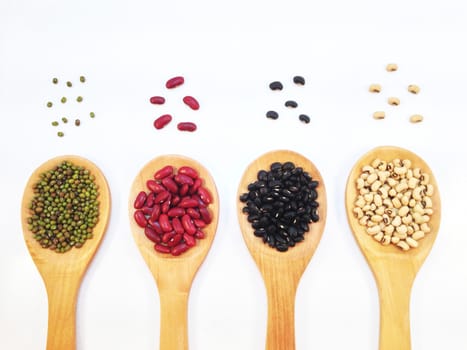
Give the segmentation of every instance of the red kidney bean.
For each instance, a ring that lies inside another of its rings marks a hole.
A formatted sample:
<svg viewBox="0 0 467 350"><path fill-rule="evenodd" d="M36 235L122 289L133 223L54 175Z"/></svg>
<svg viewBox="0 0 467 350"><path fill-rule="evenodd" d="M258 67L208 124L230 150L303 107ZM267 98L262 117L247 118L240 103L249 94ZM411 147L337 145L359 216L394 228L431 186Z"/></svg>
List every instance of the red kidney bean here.
<svg viewBox="0 0 467 350"><path fill-rule="evenodd" d="M163 115L162 115L156 119L155 119L153 124L156 129L161 129L163 128L172 121L172 116L169 114L165 114Z"/></svg>
<svg viewBox="0 0 467 350"><path fill-rule="evenodd" d="M203 231L199 230L197 230L194 235L195 238L200 239L204 239L205 237L205 233Z"/></svg>
<svg viewBox="0 0 467 350"><path fill-rule="evenodd" d="M182 234L175 234L175 235L171 237L169 241L167 242L167 246L172 247L177 245L182 240L183 236Z"/></svg>
<svg viewBox="0 0 467 350"><path fill-rule="evenodd" d="M179 207L177 207L169 209L167 213L169 217L179 217L184 215L185 214L185 210L183 208Z"/></svg>
<svg viewBox="0 0 467 350"><path fill-rule="evenodd" d="M186 214L181 217L181 222L185 232L191 235L195 234L196 230L197 230L191 218L188 214Z"/></svg>
<svg viewBox="0 0 467 350"><path fill-rule="evenodd" d="M161 212L166 214L170 208L171 202L169 198L168 200L167 200L161 204Z"/></svg>
<svg viewBox="0 0 467 350"><path fill-rule="evenodd" d="M152 96L150 99L150 103L153 104L161 105L165 103L165 98L161 96Z"/></svg>
<svg viewBox="0 0 467 350"><path fill-rule="evenodd" d="M191 186L189 193L192 194L196 193L198 189L202 184L202 180L200 178L196 178L198 179L195 179L193 186Z"/></svg>
<svg viewBox="0 0 467 350"><path fill-rule="evenodd" d="M190 177L193 179L197 179L199 175L197 171L191 167L187 166L183 166L178 169L178 174L182 174Z"/></svg>
<svg viewBox="0 0 467 350"><path fill-rule="evenodd" d="M154 205L155 194L152 191L151 194L150 192L148 196L147 194L147 200L146 198L145 206L152 208Z"/></svg>
<svg viewBox="0 0 467 350"><path fill-rule="evenodd" d="M182 185L186 184L190 186L194 184L194 182L192 178L186 175L178 173L178 174L174 176L174 181L179 184Z"/></svg>
<svg viewBox="0 0 467 350"><path fill-rule="evenodd" d="M161 180L166 177L172 175L174 170L173 167L174 166L168 165L160 169L154 174L154 178L157 180Z"/></svg>
<svg viewBox="0 0 467 350"><path fill-rule="evenodd" d="M141 209L146 216L147 216L151 215L152 211L152 208L146 206L142 208Z"/></svg>
<svg viewBox="0 0 467 350"><path fill-rule="evenodd" d="M171 203L172 207L174 207L178 206L178 202L179 203L181 199L180 196L176 195L172 197Z"/></svg>
<svg viewBox="0 0 467 350"><path fill-rule="evenodd" d="M167 191L165 190L159 193L155 196L154 201L156 204L160 204L164 202L170 197L170 193Z"/></svg>
<svg viewBox="0 0 467 350"><path fill-rule="evenodd" d="M160 223L157 221L149 221L148 224L155 230L157 234L162 235L163 233L161 226L160 228Z"/></svg>
<svg viewBox="0 0 467 350"><path fill-rule="evenodd" d="M163 213L159 215L159 222L163 232L168 232L172 231L173 228L172 228L168 215L164 213Z"/></svg>
<svg viewBox="0 0 467 350"><path fill-rule="evenodd" d="M199 210L200 215L203 221L207 224L211 223L212 219L211 214L207 208L205 207L200 207Z"/></svg>
<svg viewBox="0 0 467 350"><path fill-rule="evenodd" d="M200 198L205 204L209 204L212 203L212 199L211 195L207 189L203 187L199 187L197 192Z"/></svg>
<svg viewBox="0 0 467 350"><path fill-rule="evenodd" d="M184 184L180 187L179 192L180 196L185 196L188 192L190 188L191 187L187 184Z"/></svg>
<svg viewBox="0 0 467 350"><path fill-rule="evenodd" d="M142 210L136 210L134 213L134 218L136 222L140 227L145 228L147 225L147 220L145 216L145 215Z"/></svg>
<svg viewBox="0 0 467 350"><path fill-rule="evenodd" d="M193 222L197 228L202 228L206 227L206 223L203 220L199 219L194 219Z"/></svg>
<svg viewBox="0 0 467 350"><path fill-rule="evenodd" d="M154 221L158 220L159 216L161 212L161 208L159 204L156 204L152 209L152 211L150 215L150 221Z"/></svg>
<svg viewBox="0 0 467 350"><path fill-rule="evenodd" d="M190 96L186 96L183 98L183 102L192 109L194 110L198 110L200 106L199 103L194 97Z"/></svg>
<svg viewBox="0 0 467 350"><path fill-rule="evenodd" d="M160 244L155 244L154 249L159 252L162 253L171 253L171 249L168 247L164 245Z"/></svg>
<svg viewBox="0 0 467 350"><path fill-rule="evenodd" d="M196 130L197 128L196 124L191 122L179 122L177 126L178 130L183 131L187 131L192 132Z"/></svg>
<svg viewBox="0 0 467 350"><path fill-rule="evenodd" d="M179 234L183 234L185 232L180 220L178 217L174 217L172 220L172 226L175 232Z"/></svg>
<svg viewBox="0 0 467 350"><path fill-rule="evenodd" d="M166 177L162 179L162 183L169 191L173 193L177 193L178 191L178 186L174 180L170 177Z"/></svg>
<svg viewBox="0 0 467 350"><path fill-rule="evenodd" d="M183 238L186 244L191 247L196 245L196 239L192 236L187 234L183 234Z"/></svg>
<svg viewBox="0 0 467 350"><path fill-rule="evenodd" d="M197 207L198 205L198 201L194 199L186 197L185 197L183 198L182 198L179 204L180 207L185 208L190 208Z"/></svg>
<svg viewBox="0 0 467 350"><path fill-rule="evenodd" d="M189 249L189 246L185 243L179 243L179 244L172 248L171 250L171 254L175 256L177 256L181 254Z"/></svg>
<svg viewBox="0 0 467 350"><path fill-rule="evenodd" d="M200 219L201 215L200 216L200 211L194 208L187 208L186 211L187 214L190 215L191 218L196 219Z"/></svg>
<svg viewBox="0 0 467 350"><path fill-rule="evenodd" d="M146 226L144 230L145 236L149 239L155 243L159 243L161 242L161 238L159 234L152 228L150 226Z"/></svg>
<svg viewBox="0 0 467 350"><path fill-rule="evenodd" d="M171 232L167 232L163 234L161 239L163 243L167 243L173 236L175 236L176 233L173 231L169 231Z"/></svg>
<svg viewBox="0 0 467 350"><path fill-rule="evenodd" d="M144 206L147 197L146 192L142 191L140 192L139 192L134 202L134 208L136 209L140 209Z"/></svg>
<svg viewBox="0 0 467 350"><path fill-rule="evenodd" d="M166 82L166 88L171 89L179 86L183 84L184 82L184 78L181 76L177 76L170 79Z"/></svg>
<svg viewBox="0 0 467 350"><path fill-rule="evenodd" d="M151 191L157 194L158 193L164 191L165 189L163 186L154 180L148 180L146 183L147 188Z"/></svg>

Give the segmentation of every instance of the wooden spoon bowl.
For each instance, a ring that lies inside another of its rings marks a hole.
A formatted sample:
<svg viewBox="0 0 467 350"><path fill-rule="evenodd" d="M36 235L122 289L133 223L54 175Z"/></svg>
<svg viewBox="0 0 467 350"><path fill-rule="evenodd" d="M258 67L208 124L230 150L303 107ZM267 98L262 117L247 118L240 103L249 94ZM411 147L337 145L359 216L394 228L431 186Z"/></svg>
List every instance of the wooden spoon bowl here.
<svg viewBox="0 0 467 350"><path fill-rule="evenodd" d="M167 155L157 157L146 164L140 171L136 177L131 188L128 205L130 224L134 239L141 253L155 280L159 291L161 311L160 350L177 350L188 349L187 314L188 297L194 277L205 258L212 244L217 228L219 209L219 200L215 183L209 172L200 164L192 159L178 155ZM156 252L154 248L154 244L146 237L142 228L137 225L133 217L134 209L133 204L138 193L143 190L147 191L146 181L153 178L155 171L167 165L171 165L177 169L183 166L189 166L197 170L200 178L204 179L204 185L211 193L213 201L208 207L212 214L212 222L203 229L206 236L204 239L198 240L197 245L178 256Z"/></svg>
<svg viewBox="0 0 467 350"><path fill-rule="evenodd" d="M295 297L299 281L315 251L318 245L324 230L326 220L327 204L324 182L318 170L311 161L299 154L289 150L279 150L267 153L259 157L248 166L239 184L237 196L237 212L240 226L244 240L252 256L262 275L266 287L268 302L268 319L266 349L271 350L275 349L290 350L295 349L294 319ZM241 194L245 193L249 184L257 180L257 175L260 170L269 170L272 162L283 162L291 161L297 166L301 167L310 174L313 179L320 182L317 188L319 207L319 221L310 225L310 229L305 235L305 240L284 252L280 252L264 243L260 238L254 236L254 231L247 219L247 215L242 212L244 204L239 199Z"/></svg>
<svg viewBox="0 0 467 350"><path fill-rule="evenodd" d="M407 150L397 147L385 146L373 149L360 158L354 166L348 178L345 198L347 217L354 236L373 273L377 283L380 300L380 350L407 350L411 348L409 310L411 288L415 277L429 253L437 236L440 223L440 212L441 206L439 193L435 178L428 165L417 155ZM430 175L430 183L434 186L435 191L432 197L433 211L429 224L432 231L419 241L419 247L404 251L394 245L384 246L366 233L364 226L360 225L353 213L354 204L358 194L356 186L356 180L360 175L362 167L371 163L377 158L390 162L395 159L410 159L413 167L418 167Z"/></svg>
<svg viewBox="0 0 467 350"><path fill-rule="evenodd" d="M76 348L75 322L76 304L77 296L82 279L101 242L107 227L110 214L110 194L106 179L98 167L88 160L77 156L68 155L54 158L44 163L35 170L28 181L23 194L21 210L22 225L25 242L32 258L44 281L48 297L48 325L47 350L72 350ZM68 161L78 166L82 166L90 171L95 177L95 181L99 190L99 220L93 231L93 238L87 240L81 248L74 248L64 253L57 253L49 249L44 248L34 239L33 234L28 228L27 220L30 214L29 206L34 195L33 187L40 179L40 175L52 169L64 161Z"/></svg>

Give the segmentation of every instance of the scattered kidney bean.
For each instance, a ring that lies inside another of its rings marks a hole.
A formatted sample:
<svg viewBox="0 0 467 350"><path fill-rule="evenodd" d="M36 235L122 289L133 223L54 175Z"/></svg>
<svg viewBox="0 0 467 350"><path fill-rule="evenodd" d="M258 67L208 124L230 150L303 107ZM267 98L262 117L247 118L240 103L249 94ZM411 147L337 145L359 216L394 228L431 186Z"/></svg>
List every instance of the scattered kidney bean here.
<svg viewBox="0 0 467 350"><path fill-rule="evenodd" d="M293 82L296 84L301 85L305 85L305 81L304 77L300 76L294 76L293 78Z"/></svg>
<svg viewBox="0 0 467 350"><path fill-rule="evenodd" d="M239 200L245 204L242 210L248 217L248 221L254 229L254 235L261 238L265 243L281 252L286 251L297 243L304 240L304 235L309 229L309 223L319 221L318 208L319 204L316 200L318 196L316 189L319 183L300 167L296 167L294 163L290 162L281 163L275 162L270 165L270 171L260 170L257 175L257 180L247 186L248 191L240 196Z"/></svg>
<svg viewBox="0 0 467 350"><path fill-rule="evenodd" d="M299 105L298 104L297 102L292 100L289 100L285 102L285 105L286 107L295 108Z"/></svg>
<svg viewBox="0 0 467 350"><path fill-rule="evenodd" d="M161 105L165 103L165 98L161 96L154 96L150 98L150 103L153 104Z"/></svg>
<svg viewBox="0 0 467 350"><path fill-rule="evenodd" d="M180 122L177 126L178 130L183 131L187 131L192 132L196 130L197 128L196 124L191 122Z"/></svg>
<svg viewBox="0 0 467 350"><path fill-rule="evenodd" d="M156 129L161 129L163 128L172 121L172 116L169 114L166 114L162 115L155 120L153 124Z"/></svg>
<svg viewBox="0 0 467 350"><path fill-rule="evenodd" d="M274 120L278 119L279 115L276 111L273 111L271 110L266 113L266 117L270 119L274 119Z"/></svg>
<svg viewBox="0 0 467 350"><path fill-rule="evenodd" d="M183 102L192 109L194 110L198 110L200 107L199 103L194 97L190 96L186 96L183 98Z"/></svg>
<svg viewBox="0 0 467 350"><path fill-rule="evenodd" d="M300 114L299 116L299 120L307 124L310 122L310 118L309 116L304 114Z"/></svg>
<svg viewBox="0 0 467 350"><path fill-rule="evenodd" d="M177 76L170 79L166 82L166 88L171 89L179 86L183 84L184 82L184 78L181 76Z"/></svg>
<svg viewBox="0 0 467 350"><path fill-rule="evenodd" d="M205 238L204 228L211 223L212 217L207 207L212 203L212 196L208 189L204 186L197 170L188 166L183 166L176 170L172 165L166 165L154 173L154 179L146 180L146 187L149 192L141 191L134 202L139 209L135 207L134 218L137 224L144 229L145 236L155 244L154 248L157 252L177 256L196 245L196 240Z"/></svg>

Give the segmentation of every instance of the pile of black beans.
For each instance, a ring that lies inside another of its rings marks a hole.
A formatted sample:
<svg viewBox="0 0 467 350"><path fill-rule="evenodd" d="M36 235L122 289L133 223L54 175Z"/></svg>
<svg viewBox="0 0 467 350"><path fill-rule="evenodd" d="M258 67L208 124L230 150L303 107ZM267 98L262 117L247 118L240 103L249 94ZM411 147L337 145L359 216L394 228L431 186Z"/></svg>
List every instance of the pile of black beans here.
<svg viewBox="0 0 467 350"><path fill-rule="evenodd" d="M297 243L304 240L304 235L309 229L310 223L319 221L318 209L319 205L317 201L318 194L316 190L319 183L300 167L296 167L293 162L275 162L270 165L270 171L260 170L257 175L257 180L248 185L248 192L241 194L240 201L246 205L241 210L247 215L256 236L262 238L263 242L283 253Z"/></svg>

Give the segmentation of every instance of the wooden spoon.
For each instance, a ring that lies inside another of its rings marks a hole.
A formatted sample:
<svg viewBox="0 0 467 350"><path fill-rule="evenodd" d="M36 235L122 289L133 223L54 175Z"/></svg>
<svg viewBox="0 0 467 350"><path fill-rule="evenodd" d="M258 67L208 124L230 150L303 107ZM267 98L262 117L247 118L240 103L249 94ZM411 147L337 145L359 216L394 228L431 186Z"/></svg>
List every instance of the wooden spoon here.
<svg viewBox="0 0 467 350"><path fill-rule="evenodd" d="M136 177L131 188L128 207L129 208L130 224L134 239L141 253L155 280L159 291L161 314L160 339L160 350L177 350L188 349L187 307L189 294L194 277L205 258L210 248L216 233L219 209L219 201L215 183L210 174L201 164L189 158L177 155L167 155L158 157L152 160L143 167ZM212 214L212 221L203 231L207 236L203 239L198 241L196 246L178 256L160 253L154 250L154 243L147 239L142 228L137 225L133 217L134 210L133 203L138 193L143 190L147 190L146 185L147 180L152 179L155 172L166 165L172 165L177 169L182 166L189 166L197 170L200 176L204 181L204 185L211 193L213 201L208 208Z"/></svg>
<svg viewBox="0 0 467 350"><path fill-rule="evenodd" d="M300 154L286 150L279 150L264 154L251 163L246 170L239 185L237 196L237 213L243 237L248 248L262 275L266 287L268 302L268 315L266 349L271 350L291 350L295 349L294 319L295 297L299 281L315 251L319 243L325 226L327 207L327 203L324 182L319 172L312 162ZM319 181L319 186L317 187L319 207L319 221L310 225L310 229L305 235L305 240L285 252L280 252L264 243L260 238L254 236L253 229L247 219L247 215L242 212L244 204L239 199L240 195L248 191L247 185L257 180L257 175L260 170L268 170L273 162L285 162L290 161L301 167L311 175L313 179Z"/></svg>
<svg viewBox="0 0 467 350"><path fill-rule="evenodd" d="M48 297L48 323L47 350L72 350L76 348L75 322L76 318L76 304L79 288L83 277L100 244L106 230L110 213L110 194L106 179L98 167L88 160L77 156L68 155L50 159L35 170L28 181L23 195L21 211L23 233L26 244L32 258L44 281ZM29 206L34 195L33 186L40 180L40 175L52 169L64 161L68 161L78 166L82 166L89 170L95 177L95 181L99 189L99 221L93 231L93 238L86 241L80 249L74 248L64 253L57 253L49 249L42 248L28 228Z"/></svg>
<svg viewBox="0 0 467 350"><path fill-rule="evenodd" d="M380 302L380 350L407 350L411 349L409 309L411 289L416 275L430 251L437 235L440 223L440 199L435 179L428 165L417 155L407 150L396 147L385 146L373 149L356 162L349 176L346 191L346 208L348 220L355 238L373 273L377 283ZM430 175L430 183L436 188L432 199L434 212L429 223L431 230L420 242L417 248L404 251L393 245L384 246L367 234L364 227L360 225L357 219L353 214L354 203L357 197L356 180L359 176L363 166L369 164L377 158L387 161L391 161L395 159L410 159L413 167L418 167Z"/></svg>

